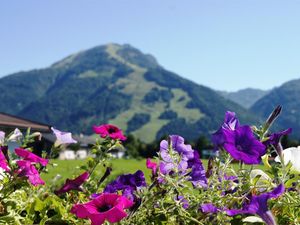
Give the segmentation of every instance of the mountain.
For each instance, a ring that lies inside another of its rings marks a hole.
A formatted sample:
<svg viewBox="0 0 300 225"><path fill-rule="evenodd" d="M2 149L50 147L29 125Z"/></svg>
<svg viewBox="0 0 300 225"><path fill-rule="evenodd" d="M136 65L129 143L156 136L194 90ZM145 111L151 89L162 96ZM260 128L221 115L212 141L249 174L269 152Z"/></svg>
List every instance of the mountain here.
<svg viewBox="0 0 300 225"><path fill-rule="evenodd" d="M249 108L256 102L270 92L271 91L267 91L259 89L249 88L245 88L247 89L242 89L235 92L219 91L218 93L222 95L225 98L237 103L247 109Z"/></svg>
<svg viewBox="0 0 300 225"><path fill-rule="evenodd" d="M128 133L132 133L147 143L166 134L179 134L190 140L217 129L223 119L225 111L229 110L237 112L242 122L257 121L254 117L237 104L222 97L210 88L196 84L169 71L160 66L154 57L148 54L144 54L137 49L129 45L108 44L77 53L67 57L45 69L35 70L13 74L0 79L0 111L17 115L30 119L50 124L62 130L70 130L76 133L82 132L91 133L91 126L95 124L108 123L116 124Z"/></svg>
<svg viewBox="0 0 300 225"><path fill-rule="evenodd" d="M293 137L297 136L299 139L300 129L300 97L299 99L300 93L300 79L296 79L298 80L293 80L285 83L281 86L273 89L270 93L266 95L255 103L250 109L254 113L261 116L266 117L275 106L279 105L283 105L283 111L276 123L280 127L283 129L289 127L293 128Z"/></svg>

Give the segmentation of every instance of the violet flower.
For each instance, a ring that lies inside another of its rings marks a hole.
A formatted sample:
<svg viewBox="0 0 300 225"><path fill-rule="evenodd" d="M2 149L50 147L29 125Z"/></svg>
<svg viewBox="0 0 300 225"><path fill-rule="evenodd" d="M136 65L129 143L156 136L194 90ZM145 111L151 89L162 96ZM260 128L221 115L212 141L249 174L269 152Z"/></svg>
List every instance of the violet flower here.
<svg viewBox="0 0 300 225"><path fill-rule="evenodd" d="M8 165L7 159L4 150L5 152L5 148L7 152L7 146L3 147L5 146L1 146L0 149L0 169L1 167L4 171L9 172L10 170L9 166Z"/></svg>
<svg viewBox="0 0 300 225"><path fill-rule="evenodd" d="M51 129L56 137L56 142L55 140L54 146L59 147L57 146L63 145L75 143L77 143L77 141L72 138L72 134L69 132L64 132L56 129L52 127Z"/></svg>
<svg viewBox="0 0 300 225"><path fill-rule="evenodd" d="M45 183L41 178L38 171L35 167L30 161L23 160L19 160L16 162L19 167L18 173L17 171L19 177L27 177L30 183L35 186L42 185L46 184Z"/></svg>
<svg viewBox="0 0 300 225"><path fill-rule="evenodd" d="M179 201L184 209L188 209L189 208L189 204L188 201L183 197L185 196L177 196L177 198L176 196L174 200L177 201Z"/></svg>
<svg viewBox="0 0 300 225"><path fill-rule="evenodd" d="M39 163L43 166L46 166L48 164L49 160L47 159L42 158L27 150L20 148L16 148L15 151L16 155L17 155L23 158L24 160L35 163Z"/></svg>
<svg viewBox="0 0 300 225"><path fill-rule="evenodd" d="M239 126L239 123L233 112L227 112L225 116L225 121L221 128L217 132L213 134L213 141L215 145L219 147L223 147L234 159L239 160L247 164L258 164L261 162L261 158L266 152L266 148L264 144L257 140L252 131L251 127L246 125L244 126Z"/></svg>
<svg viewBox="0 0 300 225"><path fill-rule="evenodd" d="M189 160L188 163L188 168L191 168L191 173L188 175L191 177L190 180L192 183L194 187L207 187L207 183L206 172L200 159L199 153L196 151L194 151L194 154L193 159Z"/></svg>
<svg viewBox="0 0 300 225"><path fill-rule="evenodd" d="M267 146L269 145L273 145L275 146L279 144L280 142L281 137L289 134L292 132L292 128L288 128L288 129L275 133L271 134L266 141L262 142Z"/></svg>
<svg viewBox="0 0 300 225"><path fill-rule="evenodd" d="M84 172L84 173L80 175L74 179L67 179L64 185L60 189L55 191L55 194L59 195L70 191L73 190L82 191L82 189L81 185L89 178L89 174L88 172Z"/></svg>
<svg viewBox="0 0 300 225"><path fill-rule="evenodd" d="M13 141L11 142L16 142L20 141L23 137L23 135L19 129L17 127L13 132L8 138L7 142Z"/></svg>
<svg viewBox="0 0 300 225"><path fill-rule="evenodd" d="M97 126L93 126L93 129L95 133L100 135L103 138L109 137L113 139L118 139L124 141L127 139L123 134L121 128L120 130L117 126L109 124L102 124L104 125Z"/></svg>
<svg viewBox="0 0 300 225"><path fill-rule="evenodd" d="M202 204L199 209L203 212L201 213L210 213L215 214L219 212L220 211L222 210L211 203L204 203L206 204Z"/></svg>
<svg viewBox="0 0 300 225"><path fill-rule="evenodd" d="M116 194L106 193L102 193L101 195L87 203L74 205L71 210L71 213L75 214L79 218L90 219L92 225L99 225L103 224L106 220L110 223L116 223L120 221L127 216L125 209L132 207L134 203L126 198L122 196Z"/></svg>
<svg viewBox="0 0 300 225"><path fill-rule="evenodd" d="M105 193L115 193L118 191L122 191L123 195L127 197L131 200L135 200L134 192L140 188L143 187L147 186L143 172L139 169L136 173L132 174L125 174L120 176L115 180L106 186L104 190Z"/></svg>
<svg viewBox="0 0 300 225"><path fill-rule="evenodd" d="M272 213L268 208L268 207L267 203L270 198L276 198L283 194L285 190L284 186L285 185L281 184L280 185L273 190L273 191L256 196L254 195L250 196L250 202L244 204L243 209L236 209L226 210L227 215L232 216L234 216L240 214L255 214L261 217L267 225L276 225L276 222L274 217Z"/></svg>

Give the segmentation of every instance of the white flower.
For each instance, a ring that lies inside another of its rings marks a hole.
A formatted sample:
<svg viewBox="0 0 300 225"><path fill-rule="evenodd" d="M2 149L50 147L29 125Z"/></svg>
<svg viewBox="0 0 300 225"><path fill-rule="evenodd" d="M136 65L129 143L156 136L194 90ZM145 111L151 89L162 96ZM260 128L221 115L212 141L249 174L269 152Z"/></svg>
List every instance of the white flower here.
<svg viewBox="0 0 300 225"><path fill-rule="evenodd" d="M15 142L19 141L23 138L23 134L21 132L18 128L16 128L13 133L12 136L11 134L7 141L9 142L10 141Z"/></svg>
<svg viewBox="0 0 300 225"><path fill-rule="evenodd" d="M69 132L63 132L56 129L52 127L53 128L51 128L57 139L54 144L56 147L61 145L66 144L77 143L77 141L72 138L72 134Z"/></svg>
<svg viewBox="0 0 300 225"><path fill-rule="evenodd" d="M4 144L5 136L5 132L1 131L0 132L0 145L3 145Z"/></svg>
<svg viewBox="0 0 300 225"><path fill-rule="evenodd" d="M293 171L300 172L300 146L296 147L294 147L288 148L284 150L283 151L283 160L285 165L286 165L290 162L292 165L291 170ZM275 159L276 162L280 162L280 159L278 155Z"/></svg>
<svg viewBox="0 0 300 225"><path fill-rule="evenodd" d="M256 186L261 186L261 187L257 189L262 192L266 190L266 188L262 188L262 187L267 185L268 187L272 182L272 180L266 173L259 169L253 169L250 173L250 180L253 185L255 183ZM257 179L259 180L256 180Z"/></svg>

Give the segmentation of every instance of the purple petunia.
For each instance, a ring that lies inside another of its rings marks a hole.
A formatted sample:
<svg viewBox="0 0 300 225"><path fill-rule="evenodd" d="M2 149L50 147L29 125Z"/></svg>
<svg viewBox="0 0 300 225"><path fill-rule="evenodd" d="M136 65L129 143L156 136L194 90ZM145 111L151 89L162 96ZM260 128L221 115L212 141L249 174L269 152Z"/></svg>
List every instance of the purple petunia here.
<svg viewBox="0 0 300 225"><path fill-rule="evenodd" d="M1 146L0 149L0 168L1 168L7 172L10 171L9 164L8 166L8 161L6 156L8 148L6 147L8 146Z"/></svg>
<svg viewBox="0 0 300 225"><path fill-rule="evenodd" d="M224 148L234 159L239 160L247 164L258 164L261 162L261 158L266 152L266 148L264 144L257 140L250 126L244 125L246 126L240 126L235 114L231 112L227 112L225 116L225 121L221 128L217 132L213 134L213 141L216 146Z"/></svg>
<svg viewBox="0 0 300 225"><path fill-rule="evenodd" d="M268 145L273 145L275 146L279 144L280 142L281 137L282 137L291 133L292 132L292 128L288 128L288 129L275 133L271 134L266 141L262 142L267 146Z"/></svg>
<svg viewBox="0 0 300 225"><path fill-rule="evenodd" d="M194 187L207 187L207 182L206 173L202 163L200 159L199 153L196 151L194 151L194 157L188 161L188 168L191 168L191 173L188 175L191 177L190 180L192 183Z"/></svg>
<svg viewBox="0 0 300 225"><path fill-rule="evenodd" d="M147 186L145 179L144 174L140 169L136 173L132 174L125 174L120 176L114 181L107 185L104 190L105 193L115 193L118 191L122 191L122 194L131 200L135 200L134 192L139 189Z"/></svg>
<svg viewBox="0 0 300 225"><path fill-rule="evenodd" d="M275 225L276 223L275 219L272 213L268 208L268 207L267 203L270 198L276 198L283 194L285 190L284 186L285 185L281 184L280 185L270 192L262 194L258 196L254 195L250 196L250 202L244 204L243 209L234 209L226 210L227 215L232 216L234 216L240 214L255 214L259 216L269 225Z"/></svg>
<svg viewBox="0 0 300 225"><path fill-rule="evenodd" d="M89 178L89 174L88 172L84 172L84 173L80 175L74 179L67 179L64 185L60 189L55 191L55 194L59 195L70 191L73 190L83 191L82 190L81 185Z"/></svg>

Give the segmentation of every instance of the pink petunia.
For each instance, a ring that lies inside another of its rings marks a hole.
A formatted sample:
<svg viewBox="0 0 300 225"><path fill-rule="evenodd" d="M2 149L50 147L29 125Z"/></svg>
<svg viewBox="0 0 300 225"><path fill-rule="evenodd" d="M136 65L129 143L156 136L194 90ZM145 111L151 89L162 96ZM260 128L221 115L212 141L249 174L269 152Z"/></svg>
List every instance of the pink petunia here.
<svg viewBox="0 0 300 225"><path fill-rule="evenodd" d="M102 124L104 125L97 126L93 126L93 129L95 133L100 135L103 139L104 138L108 136L113 139L118 139L124 141L127 139L123 134L121 128L120 130L117 126L109 124Z"/></svg>
<svg viewBox="0 0 300 225"><path fill-rule="evenodd" d="M5 154L6 153L2 152L6 150L7 152L7 147L1 146L0 149L0 168L1 168L6 171L8 171L6 172L10 171L10 169L7 162L7 157L6 159Z"/></svg>
<svg viewBox="0 0 300 225"><path fill-rule="evenodd" d="M157 171L157 165L158 167L157 163L152 161L148 158L147 158L146 162L146 166L147 168L152 170L152 174L155 175Z"/></svg>
<svg viewBox="0 0 300 225"><path fill-rule="evenodd" d="M39 173L37 169L35 167L30 161L22 160L18 160L17 163L18 167L19 165L18 176L21 177L27 177L30 183L35 186L42 185L46 184L45 183L41 178Z"/></svg>
<svg viewBox="0 0 300 225"><path fill-rule="evenodd" d="M106 220L111 223L116 223L120 221L128 215L124 210L132 207L134 203L123 196L117 194L107 193L102 193L101 195L89 202L83 204L79 204L72 206L71 213L75 214L79 218L87 219L88 217L91 221L91 225L99 225L103 224Z"/></svg>
<svg viewBox="0 0 300 225"><path fill-rule="evenodd" d="M75 190L82 191L81 185L89 178L89 174L88 172L84 172L84 173L74 179L67 179L65 183L62 188L58 189L60 190L55 191L55 194L59 195L70 191L71 190Z"/></svg>
<svg viewBox="0 0 300 225"><path fill-rule="evenodd" d="M25 160L30 162L39 163L43 166L46 166L48 164L49 160L47 159L42 158L27 150L20 148L16 148L15 151L16 154L21 157Z"/></svg>

